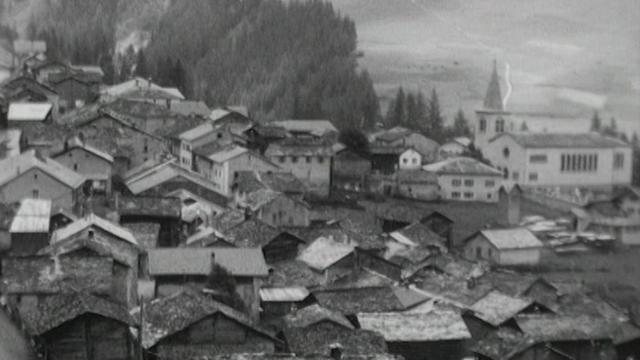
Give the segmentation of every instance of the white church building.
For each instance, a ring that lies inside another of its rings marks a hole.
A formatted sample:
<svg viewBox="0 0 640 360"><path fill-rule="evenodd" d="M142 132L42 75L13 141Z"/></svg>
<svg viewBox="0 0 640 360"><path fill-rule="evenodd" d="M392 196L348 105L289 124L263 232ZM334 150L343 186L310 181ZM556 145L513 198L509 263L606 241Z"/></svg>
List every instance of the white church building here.
<svg viewBox="0 0 640 360"><path fill-rule="evenodd" d="M526 187L586 188L609 189L615 186L630 185L632 176L632 149L630 145L619 139L593 132L583 133L555 133L515 132L511 114L504 109L497 70L495 65L482 109L476 111L475 137L474 144L492 164L502 172L505 180Z"/></svg>

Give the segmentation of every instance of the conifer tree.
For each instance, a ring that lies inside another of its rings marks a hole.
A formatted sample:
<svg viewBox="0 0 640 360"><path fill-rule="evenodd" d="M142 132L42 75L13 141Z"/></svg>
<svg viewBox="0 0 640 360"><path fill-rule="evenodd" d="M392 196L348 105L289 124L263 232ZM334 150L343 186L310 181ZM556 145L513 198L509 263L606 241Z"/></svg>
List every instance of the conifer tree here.
<svg viewBox="0 0 640 360"><path fill-rule="evenodd" d="M602 122L599 115L598 111L596 110L593 115L591 121L591 131L599 132L602 128Z"/></svg>

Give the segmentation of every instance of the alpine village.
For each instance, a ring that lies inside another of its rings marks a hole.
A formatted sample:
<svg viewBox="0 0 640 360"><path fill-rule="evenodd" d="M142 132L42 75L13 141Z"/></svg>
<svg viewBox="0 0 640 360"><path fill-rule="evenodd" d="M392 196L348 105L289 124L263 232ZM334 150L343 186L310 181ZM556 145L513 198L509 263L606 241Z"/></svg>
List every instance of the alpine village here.
<svg viewBox="0 0 640 360"><path fill-rule="evenodd" d="M139 61L128 76L113 77L101 63L73 63L52 48L55 41L15 39L9 76L0 86L0 358L62 360L325 360L589 360L640 359L640 287L633 286L640 276L640 188L631 185L638 170L635 143L609 131L565 133L531 131L506 107L504 75L496 61L487 61L484 75L486 94L467 121L461 113L451 128L432 120L439 104L436 92L421 105L428 110L416 119L432 119L424 126L382 118L357 118L349 125L339 117L292 118L267 115L244 103L218 103L181 84L155 80ZM400 93L388 113L402 117L405 94Z"/></svg>

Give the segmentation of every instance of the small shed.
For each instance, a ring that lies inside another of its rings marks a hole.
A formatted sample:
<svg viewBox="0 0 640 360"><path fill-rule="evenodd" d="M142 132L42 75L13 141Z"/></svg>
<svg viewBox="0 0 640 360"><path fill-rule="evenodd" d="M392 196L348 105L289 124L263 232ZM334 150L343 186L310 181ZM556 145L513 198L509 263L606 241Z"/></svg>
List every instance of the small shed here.
<svg viewBox="0 0 640 360"><path fill-rule="evenodd" d="M485 260L497 265L504 266L535 265L540 262L541 255L543 248L542 242L526 228L513 228L509 229L501 229L483 230L473 235L465 241L464 249L464 253L467 258L471 260Z"/></svg>
<svg viewBox="0 0 640 360"><path fill-rule="evenodd" d="M246 315L232 308L198 292L191 290L187 290L167 297L153 300L145 304L142 308L141 343L144 349L162 359L189 359L212 354L228 354L241 352L272 353L281 345L272 332L255 325L251 321ZM140 307L134 310L134 316L140 316Z"/></svg>
<svg viewBox="0 0 640 360"><path fill-rule="evenodd" d="M323 274L328 283L348 270L353 269L355 256L354 255L357 243L345 243L334 240L333 237L320 237L313 242L301 252L297 259L303 262L315 271Z"/></svg>
<svg viewBox="0 0 640 360"><path fill-rule="evenodd" d="M85 359L104 360L129 360L135 357L135 343L128 328L134 323L126 307L95 296L81 293L70 295L59 295L46 298L34 311L20 314L28 333L35 338L41 356L50 360Z"/></svg>
<svg viewBox="0 0 640 360"><path fill-rule="evenodd" d="M443 311L435 311L428 313L364 313L358 314L358 321L362 329L378 332L385 338L390 353L401 355L407 360L433 359L446 360L458 360L468 355L468 342L471 336L461 316L455 312L447 310Z"/></svg>

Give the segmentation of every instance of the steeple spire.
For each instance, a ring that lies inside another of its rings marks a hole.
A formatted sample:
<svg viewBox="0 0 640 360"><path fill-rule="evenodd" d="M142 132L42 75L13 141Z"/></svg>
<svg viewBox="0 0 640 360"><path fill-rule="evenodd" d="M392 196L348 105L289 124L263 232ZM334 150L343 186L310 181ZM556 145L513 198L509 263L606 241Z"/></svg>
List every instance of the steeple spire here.
<svg viewBox="0 0 640 360"><path fill-rule="evenodd" d="M492 110L503 111L504 109L503 105L503 101L500 88L499 78L497 70L497 62L494 58L492 76L489 84L484 102L484 108Z"/></svg>

